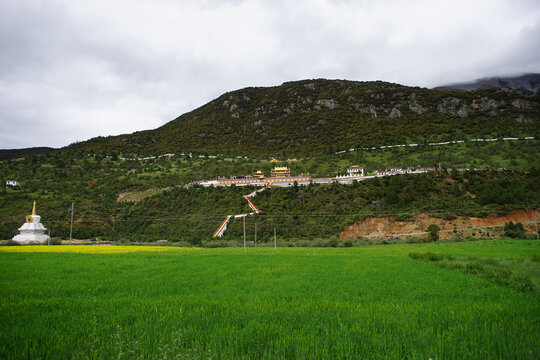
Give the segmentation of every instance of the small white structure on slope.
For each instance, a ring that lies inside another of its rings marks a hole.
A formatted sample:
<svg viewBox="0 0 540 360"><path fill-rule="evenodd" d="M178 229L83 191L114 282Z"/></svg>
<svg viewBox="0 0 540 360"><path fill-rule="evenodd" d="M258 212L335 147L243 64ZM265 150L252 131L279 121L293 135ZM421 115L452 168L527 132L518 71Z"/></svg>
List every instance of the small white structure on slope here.
<svg viewBox="0 0 540 360"><path fill-rule="evenodd" d="M49 236L45 234L46 229L40 222L41 217L36 214L36 203L34 200L33 206L32 215L26 216L26 223L24 224L18 229L20 233L12 238L13 240L22 244L26 244L38 242L41 243L49 240Z"/></svg>
<svg viewBox="0 0 540 360"><path fill-rule="evenodd" d="M6 180L6 187L10 186L11 187L21 187L20 183L16 180Z"/></svg>

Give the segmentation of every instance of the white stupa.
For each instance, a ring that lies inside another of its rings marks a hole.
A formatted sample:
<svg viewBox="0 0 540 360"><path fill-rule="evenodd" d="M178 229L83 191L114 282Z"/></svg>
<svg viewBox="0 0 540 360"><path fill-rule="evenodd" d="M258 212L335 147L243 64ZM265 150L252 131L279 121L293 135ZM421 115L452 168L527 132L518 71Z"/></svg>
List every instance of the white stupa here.
<svg viewBox="0 0 540 360"><path fill-rule="evenodd" d="M32 215L26 216L26 222L18 229L20 233L12 238L13 240L22 244L37 243L35 242L41 243L49 240L49 236L45 234L46 229L40 222L41 217L38 215L36 215L36 203L34 200L33 206Z"/></svg>

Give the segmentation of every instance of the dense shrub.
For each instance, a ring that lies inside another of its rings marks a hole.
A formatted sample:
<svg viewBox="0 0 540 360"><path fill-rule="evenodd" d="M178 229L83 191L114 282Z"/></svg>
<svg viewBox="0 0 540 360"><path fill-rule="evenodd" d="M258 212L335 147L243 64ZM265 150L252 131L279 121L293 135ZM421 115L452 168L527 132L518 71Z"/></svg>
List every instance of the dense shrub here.
<svg viewBox="0 0 540 360"><path fill-rule="evenodd" d="M532 255L530 264L524 258L506 259L497 259L489 257L485 258L481 258L473 256L462 259L457 259L453 256L436 254L431 252L426 253L408 253L409 257L416 260L423 260L432 262L438 267L450 270L456 270L472 276L489 280L500 286L505 286L521 292L535 291L535 286L533 282L530 278L530 267L532 263L540 261L540 256L536 255Z"/></svg>
<svg viewBox="0 0 540 360"><path fill-rule="evenodd" d="M202 242L202 246L206 248L212 248L227 247L228 245L227 241L223 240L217 240L207 241L203 240Z"/></svg>
<svg viewBox="0 0 540 360"><path fill-rule="evenodd" d="M44 244L57 245L61 245L62 243L61 239L56 237L54 238L52 238L48 241L49 242Z"/></svg>
<svg viewBox="0 0 540 360"><path fill-rule="evenodd" d="M408 256L413 259L421 260L434 261L439 261L444 259L444 255L441 255L430 252L426 253L409 253Z"/></svg>
<svg viewBox="0 0 540 360"><path fill-rule="evenodd" d="M3 245L8 246L17 246L21 244L11 239L10 239L8 240L4 243L3 244Z"/></svg>
<svg viewBox="0 0 540 360"><path fill-rule="evenodd" d="M522 223L518 222L514 224L511 220L509 223L505 224L504 228L504 232L505 236L507 236L511 238L524 238L525 234L525 231Z"/></svg>

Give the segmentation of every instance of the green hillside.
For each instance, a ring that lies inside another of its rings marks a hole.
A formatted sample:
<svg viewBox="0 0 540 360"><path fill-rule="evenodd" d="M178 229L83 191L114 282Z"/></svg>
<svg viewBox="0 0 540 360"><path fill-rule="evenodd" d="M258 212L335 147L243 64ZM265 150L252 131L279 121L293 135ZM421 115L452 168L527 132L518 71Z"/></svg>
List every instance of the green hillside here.
<svg viewBox="0 0 540 360"><path fill-rule="evenodd" d="M203 188L189 185L197 181L215 179L219 176L244 175L260 169L268 176L273 165L289 166L293 174L308 173L313 177L332 177L345 173L348 166L361 164L368 172L396 167L437 167L444 170L436 173L368 180L352 186L331 185L267 190L253 200L264 213L248 219L249 226L259 225L260 236L270 238L275 226L283 230L283 237L295 240L334 237L347 226L366 216L411 212L445 213L482 216L539 208L540 140L540 95L509 89L489 89L467 92L422 89L381 82L358 82L331 80L311 80L287 83L271 88L249 88L231 92L157 129L119 136L93 139L46 154L27 154L23 157L0 161L0 181L17 180L22 184L20 189L0 188L0 239L9 239L15 234L34 200L38 200L38 209L53 236L68 237L71 204L75 203L73 234L75 238L140 241L171 240L200 244L207 240L226 216L251 211L242 197L253 188ZM433 145L427 143L476 138L532 137L536 139ZM224 238L233 241L242 236L241 221L232 221ZM369 147L417 142L421 146L365 150ZM446 172L447 168L480 168L485 170L459 173ZM140 158L174 152L172 157ZM274 156L281 162L270 162Z"/></svg>
<svg viewBox="0 0 540 360"><path fill-rule="evenodd" d="M479 137L540 136L540 95L512 89L486 89L468 92L410 87L384 82L360 82L336 80L304 80L267 88L247 88L227 93L191 112L185 114L157 129L117 136L94 138L88 141L71 145L69 149L78 149L91 153L154 154L189 152L217 154L273 155L292 156L316 154L356 147L455 140Z"/></svg>
<svg viewBox="0 0 540 360"><path fill-rule="evenodd" d="M90 156L66 150L51 154L34 155L0 162L0 172L8 179L19 180L22 189L0 189L0 239L11 239L30 210L33 199L38 201L38 211L53 236L69 237L71 202L75 203L73 236L80 239L99 238L110 240L151 241L163 239L199 244L208 240L226 216L251 211L242 196L254 189L243 187L219 188L185 187L189 182L225 175L250 173L254 168L268 172L274 164L264 158L200 158L178 157L139 161L130 161ZM309 172L314 176L334 176L345 171L352 164L365 164L373 169L382 169L386 166L426 166L440 162L443 168L451 165L490 168L494 170L469 172L445 172L371 179L352 185L314 185L306 187L269 189L254 197L254 202L263 212L255 217L248 217L248 226L252 229L257 222L260 238L270 239L274 227L280 229L282 237L290 239L311 239L338 235L345 227L368 215L385 215L391 213L418 212L447 213L481 216L503 214L520 209L540 208L538 140L482 144L459 144L423 149L391 149L366 152L354 152L299 159L289 165L294 173ZM225 235L229 241L242 238L242 221L232 221ZM133 195L139 202L118 202L123 194ZM495 170L501 167L512 169L504 171Z"/></svg>

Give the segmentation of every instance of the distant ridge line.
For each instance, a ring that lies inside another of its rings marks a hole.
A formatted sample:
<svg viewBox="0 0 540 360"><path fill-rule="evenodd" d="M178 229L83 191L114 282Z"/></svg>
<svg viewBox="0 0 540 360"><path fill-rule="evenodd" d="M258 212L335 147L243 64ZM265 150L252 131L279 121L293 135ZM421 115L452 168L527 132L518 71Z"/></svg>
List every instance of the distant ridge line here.
<svg viewBox="0 0 540 360"><path fill-rule="evenodd" d="M472 91L481 89L496 88L504 88L508 87L516 89L528 91L536 94L540 93L540 74L536 73L530 73L512 77L489 77L480 79L470 82L463 82L435 87L436 90L451 90Z"/></svg>
<svg viewBox="0 0 540 360"><path fill-rule="evenodd" d="M31 148L13 149L0 149L0 160L7 160L18 157L31 154L36 154L49 153L58 150L57 148L45 147L29 147Z"/></svg>

